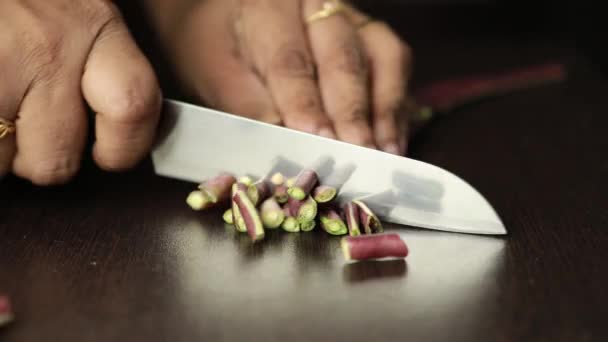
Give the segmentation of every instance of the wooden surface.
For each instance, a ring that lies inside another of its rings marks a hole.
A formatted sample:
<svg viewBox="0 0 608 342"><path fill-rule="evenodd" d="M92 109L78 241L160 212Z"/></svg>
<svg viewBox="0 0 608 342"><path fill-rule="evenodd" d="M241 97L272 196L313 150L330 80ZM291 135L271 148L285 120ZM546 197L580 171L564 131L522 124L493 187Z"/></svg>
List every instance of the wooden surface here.
<svg viewBox="0 0 608 342"><path fill-rule="evenodd" d="M605 341L608 337L608 294L608 142L608 82L570 42L550 33L523 34L498 30L458 36L451 28L430 26L427 32L403 18L414 16L399 4L376 7L412 44L416 52L416 82L557 59L567 62L572 76L567 83L520 92L464 108L425 130L414 142L410 156L441 166L463 177L483 193L496 208L510 233L505 237L481 237L390 226L402 233L412 251L406 261L344 264L337 240L318 231L304 234L270 233L265 242L252 247L247 238L222 225L218 213L198 214L188 209L183 201L193 185L154 176L148 161L132 172L119 175L104 174L87 162L77 179L67 186L50 189L36 188L12 177L0 183L0 291L13 297L17 321L0 332L1 341L307 341ZM142 44L149 51L155 50L138 30Z"/></svg>

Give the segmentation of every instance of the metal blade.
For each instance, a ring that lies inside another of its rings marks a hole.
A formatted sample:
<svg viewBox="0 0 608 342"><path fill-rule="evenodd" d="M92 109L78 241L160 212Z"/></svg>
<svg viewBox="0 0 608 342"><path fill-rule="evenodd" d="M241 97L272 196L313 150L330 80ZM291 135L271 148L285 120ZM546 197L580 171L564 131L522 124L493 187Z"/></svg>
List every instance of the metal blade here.
<svg viewBox="0 0 608 342"><path fill-rule="evenodd" d="M490 204L475 189L458 177L438 167L415 160L386 153L273 125L172 100L165 100L159 139L152 153L153 164L158 175L199 183L222 172L229 172L238 176L247 174L257 178L268 176L277 171L294 177L301 168L314 168L318 173L321 182L336 186L340 189L338 201L343 202L354 199L362 199L384 221L393 223L438 230L479 234L506 234L506 229Z"/></svg>

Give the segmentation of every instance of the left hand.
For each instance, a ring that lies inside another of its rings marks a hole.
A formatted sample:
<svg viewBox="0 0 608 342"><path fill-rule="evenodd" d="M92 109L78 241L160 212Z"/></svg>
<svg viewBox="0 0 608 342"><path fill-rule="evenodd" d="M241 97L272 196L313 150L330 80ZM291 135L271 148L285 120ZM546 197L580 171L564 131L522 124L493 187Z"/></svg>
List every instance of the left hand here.
<svg viewBox="0 0 608 342"><path fill-rule="evenodd" d="M178 73L189 90L206 104L220 110L332 138L397 154L405 154L407 140L406 100L412 58L410 48L385 23L369 20L367 16L349 5L347 11L310 23L305 19L323 8L324 0L208 0L197 3L172 20L164 20L170 23L165 40L173 56Z"/></svg>

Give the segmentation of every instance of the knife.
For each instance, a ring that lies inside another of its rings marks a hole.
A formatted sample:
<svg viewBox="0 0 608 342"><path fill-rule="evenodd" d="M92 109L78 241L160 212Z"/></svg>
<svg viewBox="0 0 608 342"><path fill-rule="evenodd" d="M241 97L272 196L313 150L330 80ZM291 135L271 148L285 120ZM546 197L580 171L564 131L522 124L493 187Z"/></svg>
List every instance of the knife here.
<svg viewBox="0 0 608 342"><path fill-rule="evenodd" d="M508 233L497 213L483 196L469 184L452 173L428 163L290 129L170 99L165 99L158 138L152 151L152 160L156 175L197 183L223 172L260 178L279 172L292 176L303 168L312 168L319 174L319 182L339 187L338 204L357 199L363 200L384 222L415 227L460 233L502 235Z"/></svg>

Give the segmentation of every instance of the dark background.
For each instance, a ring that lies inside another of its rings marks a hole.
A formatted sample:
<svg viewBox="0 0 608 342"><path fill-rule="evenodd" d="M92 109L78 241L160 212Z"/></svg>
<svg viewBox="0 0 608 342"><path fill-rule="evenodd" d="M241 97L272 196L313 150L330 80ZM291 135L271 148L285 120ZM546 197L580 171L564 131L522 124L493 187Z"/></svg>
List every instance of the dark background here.
<svg viewBox="0 0 608 342"><path fill-rule="evenodd" d="M445 43L452 37L460 38L465 37L488 38L493 37L498 41L502 38L530 41L536 38L560 40L560 44L568 44L588 59L601 72L606 74L608 66L608 53L604 43L608 40L606 32L608 25L597 4L590 1L488 0L355 0L351 2L372 16L385 20L403 34L403 38L415 48L441 41ZM160 44L155 38L155 32L147 25L141 25L142 16L141 1L117 1L131 23L139 23L131 26L137 37L161 71L161 77L170 95L179 96L177 84L173 83L173 77L169 74L170 66L159 53ZM416 72L415 76L424 76L426 72Z"/></svg>

